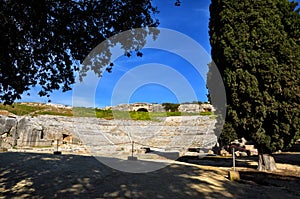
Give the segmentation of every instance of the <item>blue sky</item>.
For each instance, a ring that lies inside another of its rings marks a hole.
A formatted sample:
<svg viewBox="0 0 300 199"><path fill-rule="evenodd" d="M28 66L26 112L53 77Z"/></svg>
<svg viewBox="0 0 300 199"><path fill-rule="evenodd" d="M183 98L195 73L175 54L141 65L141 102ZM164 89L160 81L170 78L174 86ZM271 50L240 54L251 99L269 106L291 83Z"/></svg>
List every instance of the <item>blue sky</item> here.
<svg viewBox="0 0 300 199"><path fill-rule="evenodd" d="M207 91L205 85L205 80L188 60L173 53L158 49L143 49L143 57L139 57L133 56L129 58L121 56L114 61L115 65L111 73L104 72L102 77L97 83L96 90L86 90L81 93L91 92L95 98L95 107L102 107L124 103L143 102L158 103L169 102L178 103L196 101L207 101L206 97ZM205 72L206 65L209 61L210 48L208 30L210 0L184 0L179 8L174 5L175 0L153 0L153 3L158 6L160 13L156 16L160 21L160 28L166 28L174 30L184 34L191 38L201 45L207 55L203 56L199 55L199 63ZM50 98L53 103L71 105L74 93L73 91L66 92L54 91ZM24 95L21 101L47 102L49 99L37 97L38 88L33 88L31 92L31 96ZM76 106L90 106L89 98L85 99L84 94L76 101ZM127 88L129 89L130 85L135 85L132 89L130 93L126 93ZM148 82L139 84L137 82L148 78ZM126 82L119 86L122 81ZM190 49L185 48L187 52Z"/></svg>

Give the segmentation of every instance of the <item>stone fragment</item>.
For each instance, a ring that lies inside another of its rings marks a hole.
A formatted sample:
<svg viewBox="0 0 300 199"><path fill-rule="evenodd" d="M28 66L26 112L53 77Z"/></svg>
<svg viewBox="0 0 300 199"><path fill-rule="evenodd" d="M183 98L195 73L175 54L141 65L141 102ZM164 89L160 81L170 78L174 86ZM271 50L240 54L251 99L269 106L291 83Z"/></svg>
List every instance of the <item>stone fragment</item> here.
<svg viewBox="0 0 300 199"><path fill-rule="evenodd" d="M228 177L230 181L239 181L240 180L240 176L238 171L235 171L231 170L229 171L228 172Z"/></svg>

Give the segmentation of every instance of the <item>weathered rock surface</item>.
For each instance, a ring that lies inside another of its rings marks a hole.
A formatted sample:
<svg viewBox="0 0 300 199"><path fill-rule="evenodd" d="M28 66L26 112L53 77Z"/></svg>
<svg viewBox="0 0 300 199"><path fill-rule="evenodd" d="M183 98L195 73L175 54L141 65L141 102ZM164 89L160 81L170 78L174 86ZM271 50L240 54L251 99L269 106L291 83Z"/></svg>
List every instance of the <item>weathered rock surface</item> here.
<svg viewBox="0 0 300 199"><path fill-rule="evenodd" d="M32 146L49 146L56 145L56 142L70 144L78 144L83 143L93 153L99 155L119 156L122 155L126 156L131 153L132 142L134 142L136 154L143 147L148 147L154 150L166 152L169 151L177 151L180 153L185 151L190 147L196 147L202 149L204 153L206 148L211 148L216 142L217 138L213 132L215 121L211 116L188 116L168 117L160 121L144 121L122 120L109 120L85 117L73 117L51 116L44 115L36 117L20 117L12 118L1 116L0 123L1 147L8 148L15 146L21 147Z"/></svg>
<svg viewBox="0 0 300 199"><path fill-rule="evenodd" d="M45 128L44 126L39 124L32 119L28 117L24 117L19 120L17 127L17 132L18 136L17 141L17 146L21 146L19 147L26 146L51 146L52 142L51 140L46 138L45 135L45 131L44 133Z"/></svg>
<svg viewBox="0 0 300 199"><path fill-rule="evenodd" d="M10 148L16 144L17 135L16 133L17 123L17 119L15 118L3 116L0 116L0 148Z"/></svg>

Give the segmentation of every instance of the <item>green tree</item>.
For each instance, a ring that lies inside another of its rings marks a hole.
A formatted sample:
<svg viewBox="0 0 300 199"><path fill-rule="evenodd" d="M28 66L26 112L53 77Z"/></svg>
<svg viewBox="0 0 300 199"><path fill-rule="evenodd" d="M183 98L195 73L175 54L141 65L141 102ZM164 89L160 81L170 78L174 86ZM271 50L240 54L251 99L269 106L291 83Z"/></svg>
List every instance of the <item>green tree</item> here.
<svg viewBox="0 0 300 199"><path fill-rule="evenodd" d="M71 1L58 0L54 1L42 0L37 1L35 0L17 1L3 0L0 3L0 40L1 44L0 57L0 102L10 104L17 99L20 99L22 94L37 85L41 85L40 96L48 96L54 90L60 89L66 91L71 89L70 85L74 84L74 71L79 69L79 65L93 48L103 41L112 36L123 31L137 28L156 27L159 21L154 19L154 15L158 12L155 6L153 7L150 0L103 0L95 1L75 0ZM109 63L110 53L108 49L102 56L102 66L110 70L113 64ZM132 42L130 46L123 45L125 53L130 57L130 53L137 49L137 45ZM133 40L136 36L138 40L142 40L145 35L133 35ZM96 73L101 74L100 68L94 68ZM141 56L140 51L136 54ZM145 34L152 34L150 31Z"/></svg>
<svg viewBox="0 0 300 199"><path fill-rule="evenodd" d="M166 111L171 112L178 112L178 108L180 105L181 104L169 103L162 103L162 105Z"/></svg>
<svg viewBox="0 0 300 199"><path fill-rule="evenodd" d="M212 57L220 72L224 82L227 98L227 115L222 134L220 138L223 143L229 142L238 136L254 141L259 151L259 170L265 170L277 169L274 160L269 154L277 150L288 149L299 135L300 129L300 55L300 20L299 9L296 10L298 3L287 0L267 0L261 1L245 0L241 1L231 0L212 0L210 7L210 20L209 27L210 41L212 48ZM210 74L212 80L214 74Z"/></svg>

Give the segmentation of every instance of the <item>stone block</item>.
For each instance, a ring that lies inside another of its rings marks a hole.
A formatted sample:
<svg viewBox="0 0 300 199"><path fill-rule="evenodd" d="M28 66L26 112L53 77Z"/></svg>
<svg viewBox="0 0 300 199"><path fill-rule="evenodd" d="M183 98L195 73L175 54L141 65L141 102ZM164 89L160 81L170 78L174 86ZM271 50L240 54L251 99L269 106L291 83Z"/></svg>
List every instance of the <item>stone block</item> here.
<svg viewBox="0 0 300 199"><path fill-rule="evenodd" d="M133 156L128 156L128 160L135 161L137 161L137 157Z"/></svg>
<svg viewBox="0 0 300 199"><path fill-rule="evenodd" d="M231 170L229 171L228 172L228 177L230 181L239 181L240 180L240 176L238 171L235 171Z"/></svg>
<svg viewBox="0 0 300 199"><path fill-rule="evenodd" d="M248 150L253 150L254 149L254 145L245 145L245 149Z"/></svg>
<svg viewBox="0 0 300 199"><path fill-rule="evenodd" d="M214 154L214 151L210 150L209 150L207 154L211 154L210 155Z"/></svg>
<svg viewBox="0 0 300 199"><path fill-rule="evenodd" d="M224 149L223 149L221 150L220 151L220 155L223 156L229 156L229 152Z"/></svg>

